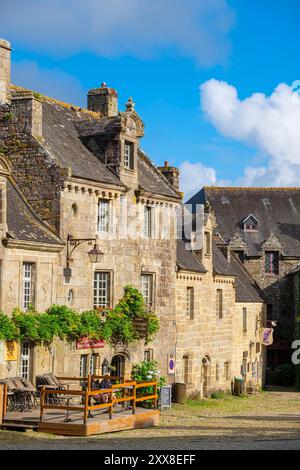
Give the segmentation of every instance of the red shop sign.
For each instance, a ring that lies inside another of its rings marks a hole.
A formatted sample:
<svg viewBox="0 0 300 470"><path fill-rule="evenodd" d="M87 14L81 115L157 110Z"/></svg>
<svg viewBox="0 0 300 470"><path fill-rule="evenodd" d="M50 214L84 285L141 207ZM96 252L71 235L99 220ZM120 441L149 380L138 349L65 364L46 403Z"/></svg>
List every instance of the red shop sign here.
<svg viewBox="0 0 300 470"><path fill-rule="evenodd" d="M104 348L105 346L105 341L103 340L90 340L89 338L83 337L85 338L82 338L76 342L76 348L77 350L88 349L95 349Z"/></svg>

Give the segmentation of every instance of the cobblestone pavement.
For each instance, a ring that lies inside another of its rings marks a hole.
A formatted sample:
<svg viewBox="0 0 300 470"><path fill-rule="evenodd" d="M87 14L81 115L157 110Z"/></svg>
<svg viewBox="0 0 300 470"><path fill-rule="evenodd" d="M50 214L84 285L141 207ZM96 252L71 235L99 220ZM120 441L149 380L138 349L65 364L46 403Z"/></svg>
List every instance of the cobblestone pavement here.
<svg viewBox="0 0 300 470"><path fill-rule="evenodd" d="M71 449L90 450L94 449L105 450L187 450L206 449L210 450L221 449L260 449L281 450L300 449L300 393L291 391L273 391L262 393L256 396L244 398L229 397L219 400L204 400L196 402L190 402L183 406L174 405L171 412L162 413L161 425L156 428L129 431L86 438L70 438L44 435L29 431L25 433L6 431L0 431L0 449Z"/></svg>

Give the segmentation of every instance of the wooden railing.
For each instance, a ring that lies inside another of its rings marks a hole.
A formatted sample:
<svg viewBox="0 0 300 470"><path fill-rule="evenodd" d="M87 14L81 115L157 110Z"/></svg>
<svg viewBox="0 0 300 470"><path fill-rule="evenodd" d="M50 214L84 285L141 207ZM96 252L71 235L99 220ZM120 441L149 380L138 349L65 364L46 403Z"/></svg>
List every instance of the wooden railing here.
<svg viewBox="0 0 300 470"><path fill-rule="evenodd" d="M157 410L158 400L158 386L157 381L138 383L134 381L129 381L119 384L112 385L110 389L106 389L92 390L92 380L99 378L95 376L90 376L86 379L78 378L60 378L60 380L81 381L87 382L86 390L59 390L47 389L47 386L43 386L40 391L41 395L40 402L40 420L43 422L45 410L49 409L54 410L62 410L67 411L67 418L71 411L79 411L83 413L83 421L85 425L91 412L107 408L111 420L113 416L113 408L115 404L121 403L123 409L126 402L131 402L132 414L136 414L136 404L142 402L149 401L153 401L153 407ZM99 403L91 404L91 399L95 397L99 398L103 394L107 395L107 403ZM153 387L153 392L149 395L139 395L137 398L137 390L149 387ZM70 405L70 401L75 397L81 397L83 404L74 405ZM59 403L49 403L48 396L57 397ZM121 398L114 395L119 392L121 393ZM66 404L60 402L66 400Z"/></svg>

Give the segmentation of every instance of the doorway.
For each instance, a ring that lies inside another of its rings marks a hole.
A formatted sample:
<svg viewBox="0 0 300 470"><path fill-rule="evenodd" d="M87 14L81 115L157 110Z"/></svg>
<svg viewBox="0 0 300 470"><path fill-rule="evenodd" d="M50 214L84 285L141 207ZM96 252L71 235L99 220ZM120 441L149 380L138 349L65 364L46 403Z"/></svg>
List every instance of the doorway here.
<svg viewBox="0 0 300 470"><path fill-rule="evenodd" d="M114 377L122 377L124 380L125 372L125 366L126 360L125 356L121 354L116 354L118 355L113 356L111 363L112 370L111 375Z"/></svg>

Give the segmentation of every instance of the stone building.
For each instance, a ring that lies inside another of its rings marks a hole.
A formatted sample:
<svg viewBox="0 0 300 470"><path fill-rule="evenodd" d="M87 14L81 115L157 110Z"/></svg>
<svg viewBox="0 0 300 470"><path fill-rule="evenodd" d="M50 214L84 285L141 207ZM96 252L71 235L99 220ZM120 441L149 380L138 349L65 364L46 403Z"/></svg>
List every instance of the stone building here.
<svg viewBox="0 0 300 470"><path fill-rule="evenodd" d="M208 396L213 392L231 390L233 377L243 377L247 385L261 386L264 380L263 374L265 358L265 351L261 343L262 329L265 323L265 304L254 282L236 256L228 251L225 256L217 246L213 238L213 231L215 227L215 219L213 213L207 213L204 229L207 239L201 251L187 251L184 241L179 240L177 250L176 310L177 322L177 337L176 352L177 374L176 380L187 385L188 392Z"/></svg>
<svg viewBox="0 0 300 470"><path fill-rule="evenodd" d="M16 307L26 310L31 303L40 312L54 304L67 305L79 311L89 310L95 307L114 307L122 296L125 285L132 284L143 293L147 305L157 313L160 319L160 332L147 348L142 340L129 347L113 349L102 343L66 344L57 340L49 347L33 347L28 343L21 345L13 359L8 360L5 343L0 345L0 377L22 375L30 378L49 371L61 376L84 376L89 373L103 374L109 364L115 365L117 375L129 376L132 364L145 359L157 359L162 374L168 377L169 383L187 381L190 392L198 389L205 395L216 389L229 389L234 375L252 373L252 363L261 364L261 350L249 350L249 343L260 342L257 330L263 325L255 321L263 315L262 299L236 259L227 260L211 239L215 221L213 214L207 214L205 229L202 236L209 253L193 252L182 247L177 250L177 214L182 205L182 196L179 191L179 171L167 164L157 168L143 151L140 142L144 134L144 125L130 97L123 112L119 110L117 91L104 84L88 92L86 110L10 84L10 43L0 40L0 143L1 237L1 290L0 309L9 314ZM241 317L243 309L247 310L247 330L241 332ZM102 256L95 261L89 255L94 245ZM188 300L192 306L194 318L186 319ZM254 381L260 382L261 374L253 372ZM248 360L243 362L242 357L246 351Z"/></svg>
<svg viewBox="0 0 300 470"><path fill-rule="evenodd" d="M53 285L43 285L42 278L45 263L42 252L27 252L27 257L15 248L16 266L11 266L5 275L24 285L25 267L27 261L34 265L35 275L30 278L30 302L38 309L45 309L54 303L70 305L80 311L97 307L114 306L122 296L125 284L133 284L144 293L148 305L155 309L161 319L161 329L151 348L158 349L162 373L166 375L168 355L174 353L175 335L175 303L176 227L175 208L182 202L177 186L173 187L167 178L153 164L140 147L140 140L144 134L144 124L135 110L133 100L129 99L124 112L119 112L117 92L103 84L100 88L91 90L88 95L88 109L81 109L21 88L10 85L10 44L1 40L1 68L0 148L9 163L13 177L24 200L30 205L33 217L37 217L53 236L59 246L57 253L44 255L46 259L55 257L54 275L47 280ZM77 350L72 346L58 344L50 351L53 358L53 371L61 375L78 375L90 369L98 373L112 359L120 374L129 374L131 363L153 353L140 344L132 350L113 351L106 347L100 350ZM49 370L50 352L40 347L32 355L30 377ZM92 248L86 243L80 244L68 259L73 246L71 239L96 239L103 256L100 263L91 263L87 252ZM19 292L16 283L8 301L5 294L0 308L9 312L14 307L26 307L24 301L25 291ZM49 251L49 247L37 234L35 239ZM22 357L20 355L18 369L22 371Z"/></svg>
<svg viewBox="0 0 300 470"><path fill-rule="evenodd" d="M274 333L274 344L267 348L268 367L270 371L282 363L291 363L291 345L294 335L295 321L298 304L293 295L293 287L288 273L295 267L299 265L300 257L300 214L299 210L300 200L300 188L230 188L206 187L190 199L189 204L198 204L209 203L216 216L217 224L215 231L219 237L219 246L225 246L236 254L262 291L267 303L267 311L268 325L277 324Z"/></svg>

